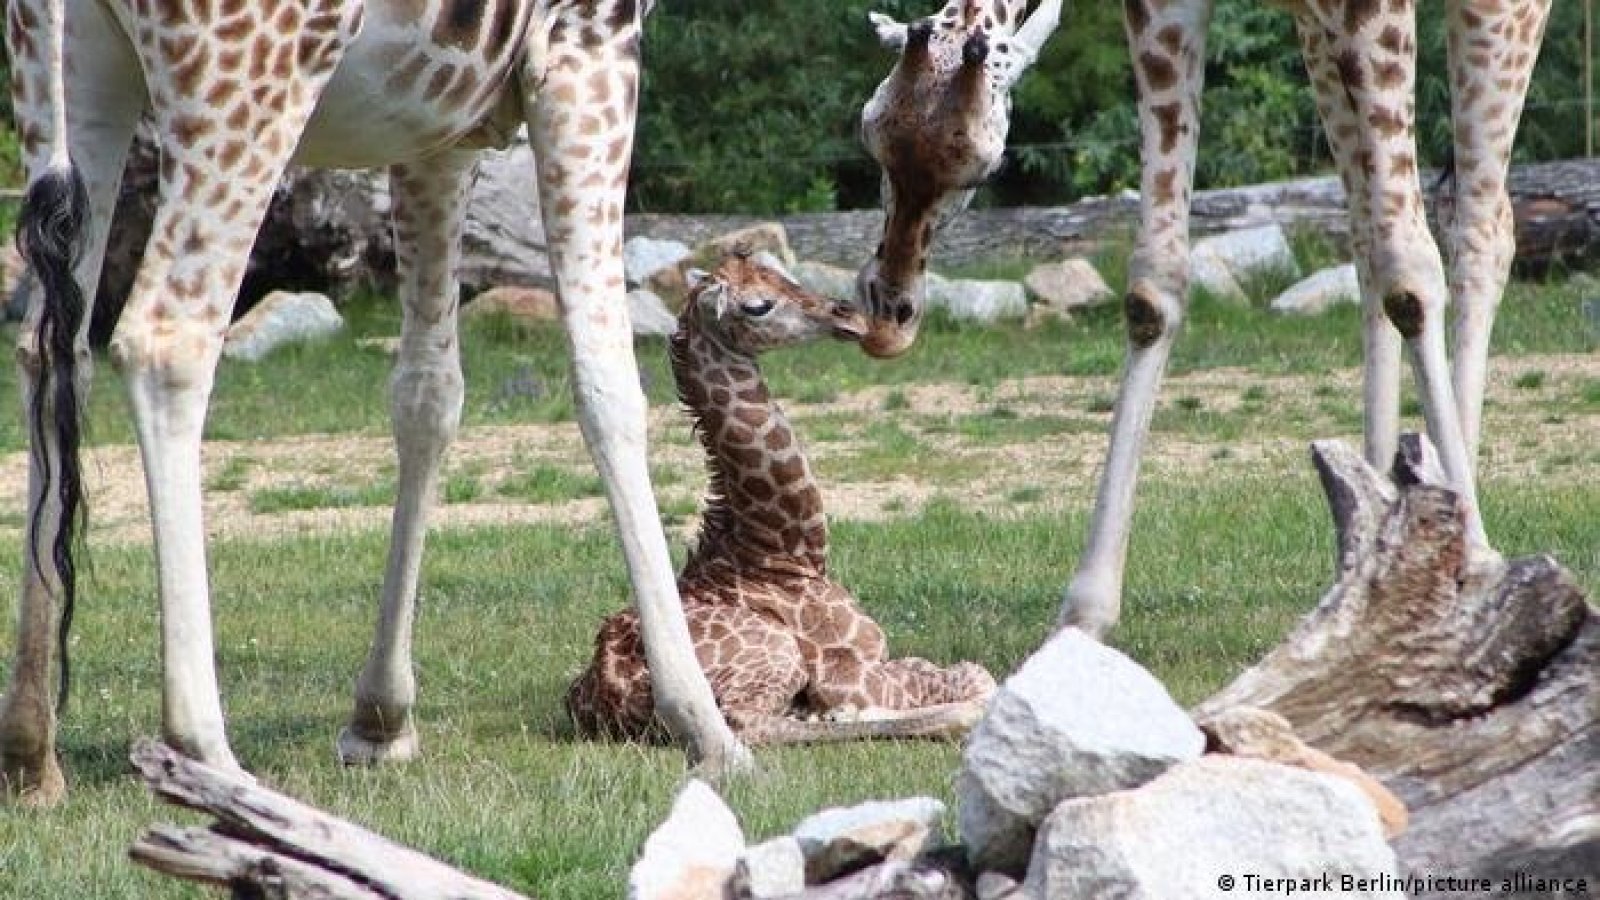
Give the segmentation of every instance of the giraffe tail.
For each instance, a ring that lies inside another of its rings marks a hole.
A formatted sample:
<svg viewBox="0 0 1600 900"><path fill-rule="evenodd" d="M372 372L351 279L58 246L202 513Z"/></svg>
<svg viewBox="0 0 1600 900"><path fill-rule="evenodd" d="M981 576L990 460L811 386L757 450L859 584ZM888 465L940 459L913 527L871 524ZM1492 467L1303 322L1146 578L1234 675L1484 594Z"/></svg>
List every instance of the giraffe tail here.
<svg viewBox="0 0 1600 900"><path fill-rule="evenodd" d="M960 740L980 721L986 708L985 700L973 700L948 703L908 710L870 710L857 719L834 721L812 721L780 716L770 716L743 724L737 731L740 738L750 746L772 746L866 740L911 739Z"/></svg>
<svg viewBox="0 0 1600 900"><path fill-rule="evenodd" d="M77 382L76 341L86 315L85 295L74 274L84 246L89 207L84 181L68 153L62 61L64 18L63 0L51 0L37 36L49 46L51 68L49 93L54 110L49 164L33 173L17 223L16 242L41 289L33 358L38 361L28 412L34 455L41 478L28 529L27 558L45 585L52 584L42 561L46 546L58 582L61 607L57 636L60 663L57 713L65 709L70 677L68 642L76 592L76 572L72 544L80 527L83 496L79 455L82 427ZM60 511L52 523L44 515L53 498ZM52 448L59 470L52 466Z"/></svg>

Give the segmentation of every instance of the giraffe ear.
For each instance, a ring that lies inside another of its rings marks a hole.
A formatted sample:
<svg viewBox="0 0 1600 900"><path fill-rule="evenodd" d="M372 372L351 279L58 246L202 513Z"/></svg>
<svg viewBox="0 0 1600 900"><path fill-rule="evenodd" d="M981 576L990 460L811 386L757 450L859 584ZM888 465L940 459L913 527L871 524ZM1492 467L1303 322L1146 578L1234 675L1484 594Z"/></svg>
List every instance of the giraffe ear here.
<svg viewBox="0 0 1600 900"><path fill-rule="evenodd" d="M796 277L790 273L779 258L769 251L761 251L752 259L755 263L777 274L792 286L801 287L800 283Z"/></svg>
<svg viewBox="0 0 1600 900"><path fill-rule="evenodd" d="M868 13L869 20L880 42L885 48L898 53L902 50L906 42L908 27L903 24L884 14L873 11Z"/></svg>
<svg viewBox="0 0 1600 900"><path fill-rule="evenodd" d="M726 283L702 272L700 281L704 286L695 295L695 302L702 308L710 311L714 319L721 320L726 315L732 303ZM692 291L697 289L692 287Z"/></svg>
<svg viewBox="0 0 1600 900"><path fill-rule="evenodd" d="M702 269L696 268L689 268L685 273L685 277L686 285L689 291L694 291L705 281L710 277L708 272Z"/></svg>

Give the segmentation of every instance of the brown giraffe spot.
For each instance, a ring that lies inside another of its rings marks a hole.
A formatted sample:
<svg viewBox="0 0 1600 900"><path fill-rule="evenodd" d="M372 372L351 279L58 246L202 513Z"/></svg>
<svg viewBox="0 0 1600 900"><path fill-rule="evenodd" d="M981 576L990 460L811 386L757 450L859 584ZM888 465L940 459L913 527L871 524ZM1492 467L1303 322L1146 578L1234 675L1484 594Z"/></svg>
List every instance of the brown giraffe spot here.
<svg viewBox="0 0 1600 900"><path fill-rule="evenodd" d="M766 434L765 445L769 451L780 451L788 449L793 443L788 429L775 428Z"/></svg>
<svg viewBox="0 0 1600 900"><path fill-rule="evenodd" d="M1124 0L1124 16L1130 33L1137 35L1143 34L1150 24L1151 15L1144 0Z"/></svg>
<svg viewBox="0 0 1600 900"><path fill-rule="evenodd" d="M777 493L775 486L764 477L750 475L741 479L739 486L746 496L757 502L765 503L774 498Z"/></svg>
<svg viewBox="0 0 1600 900"><path fill-rule="evenodd" d="M1378 46L1389 53L1397 55L1402 53L1407 42L1404 34L1398 27L1391 25L1384 28L1377 39Z"/></svg>
<svg viewBox="0 0 1600 900"><path fill-rule="evenodd" d="M1156 35L1156 40L1170 55L1175 57L1179 55L1182 48L1183 38L1183 30L1181 26L1175 23L1164 26Z"/></svg>
<svg viewBox="0 0 1600 900"><path fill-rule="evenodd" d="M1157 203L1162 204L1170 204L1176 200L1175 185L1177 170L1168 169L1155 175L1153 180L1154 188L1154 196Z"/></svg>
<svg viewBox="0 0 1600 900"><path fill-rule="evenodd" d="M1377 0L1345 0L1344 7L1344 27L1345 33L1353 35L1360 31L1368 22L1381 13L1381 3Z"/></svg>
<svg viewBox="0 0 1600 900"><path fill-rule="evenodd" d="M1409 131L1409 121L1400 111L1385 107L1376 107L1368 114L1367 119L1368 124L1385 137L1392 138Z"/></svg>
<svg viewBox="0 0 1600 900"><path fill-rule="evenodd" d="M1159 129L1160 148L1162 153L1171 153L1176 146L1179 134L1187 128L1181 125L1181 102L1172 102L1151 107L1151 112L1157 121Z"/></svg>
<svg viewBox="0 0 1600 900"><path fill-rule="evenodd" d="M1140 55L1139 64L1144 74L1149 87L1157 91L1165 90L1171 87L1177 80L1177 69L1169 58L1147 51Z"/></svg>
<svg viewBox="0 0 1600 900"><path fill-rule="evenodd" d="M770 474L780 486L789 486L806 479L806 468L804 460L799 454L793 454L783 459L773 461L769 469Z"/></svg>

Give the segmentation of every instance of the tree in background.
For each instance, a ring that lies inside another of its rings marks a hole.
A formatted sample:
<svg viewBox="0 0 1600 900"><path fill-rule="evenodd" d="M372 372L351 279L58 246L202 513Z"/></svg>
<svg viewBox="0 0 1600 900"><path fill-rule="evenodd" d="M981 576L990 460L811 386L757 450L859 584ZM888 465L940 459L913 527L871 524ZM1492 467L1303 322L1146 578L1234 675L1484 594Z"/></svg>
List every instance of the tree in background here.
<svg viewBox="0 0 1600 900"><path fill-rule="evenodd" d="M860 108L895 59L877 45L865 18L869 8L906 20L935 11L937 0L668 0L657 4L646 28L644 79L631 204L635 211L712 212L780 212L869 207L878 203L878 173L857 139ZM1138 185L1138 146L1132 80L1121 24L1121 3L1071 3L1060 28L1016 91L1008 162L978 203L1050 205ZM1290 16L1258 0L1216 0L1208 48L1207 82L1197 180L1201 187L1249 183L1325 171L1330 163L1301 63ZM1584 153L1584 1L1554 3L1543 51L1532 82L1516 152L1517 160L1559 159ZM1450 143L1442 0L1419 0L1418 137L1423 164L1440 165ZM10 119L10 93L0 90L0 186L18 186L22 175ZM0 80L8 81L6 61L0 49Z"/></svg>

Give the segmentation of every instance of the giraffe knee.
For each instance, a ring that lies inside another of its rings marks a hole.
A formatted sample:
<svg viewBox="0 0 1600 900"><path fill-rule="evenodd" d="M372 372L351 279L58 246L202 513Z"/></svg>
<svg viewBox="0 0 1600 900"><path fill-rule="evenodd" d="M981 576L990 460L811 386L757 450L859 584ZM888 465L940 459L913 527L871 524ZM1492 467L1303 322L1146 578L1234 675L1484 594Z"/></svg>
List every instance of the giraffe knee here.
<svg viewBox="0 0 1600 900"><path fill-rule="evenodd" d="M1413 291L1401 289L1391 292L1384 296L1383 304L1386 315L1390 321L1405 339L1409 340L1417 337L1422 333L1426 318L1424 305L1418 295Z"/></svg>
<svg viewBox="0 0 1600 900"><path fill-rule="evenodd" d="M1174 305L1165 301L1150 284L1142 282L1132 285L1124 298L1123 311L1129 341L1136 349L1144 349L1172 336L1178 324L1179 316Z"/></svg>

